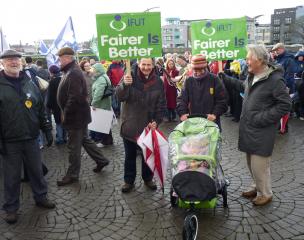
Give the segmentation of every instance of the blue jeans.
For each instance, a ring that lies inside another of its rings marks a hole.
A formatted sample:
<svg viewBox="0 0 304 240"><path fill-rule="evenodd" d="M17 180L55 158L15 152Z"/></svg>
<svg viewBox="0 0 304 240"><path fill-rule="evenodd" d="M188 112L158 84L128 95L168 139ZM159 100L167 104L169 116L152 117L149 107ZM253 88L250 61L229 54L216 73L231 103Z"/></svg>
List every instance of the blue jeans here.
<svg viewBox="0 0 304 240"><path fill-rule="evenodd" d="M38 141L39 147L43 147L44 145L44 136L42 131L40 129L40 133L38 137Z"/></svg>
<svg viewBox="0 0 304 240"><path fill-rule="evenodd" d="M62 124L60 124L56 123L56 143L63 143L67 141L66 131L62 126Z"/></svg>
<svg viewBox="0 0 304 240"><path fill-rule="evenodd" d="M3 209L7 212L15 212L19 209L20 205L19 197L20 195L21 171L23 162L27 170L30 183L35 201L38 202L46 199L47 191L47 183L43 176L43 173L41 168L42 164L41 159L41 153L37 139L33 139L35 140L30 140L10 143L6 143L6 153L3 157L4 189L4 202Z"/></svg>
<svg viewBox="0 0 304 240"><path fill-rule="evenodd" d="M89 135L93 141L98 142L100 141L101 142L103 138L103 134L102 133L90 130L89 133Z"/></svg>
<svg viewBox="0 0 304 240"><path fill-rule="evenodd" d="M134 183L136 176L136 162L137 150L140 150L140 147L134 142L130 141L126 139L123 139L124 146L125 150L125 154L124 175L124 179L125 183L131 184L135 184ZM144 158L142 153L141 152L142 166L142 177L145 182L150 181L151 181L153 177L153 173L145 162Z"/></svg>

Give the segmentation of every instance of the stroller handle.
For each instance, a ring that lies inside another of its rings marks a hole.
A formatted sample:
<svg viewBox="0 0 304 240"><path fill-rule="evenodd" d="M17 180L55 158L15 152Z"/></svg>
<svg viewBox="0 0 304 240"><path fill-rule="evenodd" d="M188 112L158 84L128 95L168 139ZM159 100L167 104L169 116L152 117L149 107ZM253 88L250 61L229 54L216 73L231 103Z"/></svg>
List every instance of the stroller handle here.
<svg viewBox="0 0 304 240"><path fill-rule="evenodd" d="M198 117L207 119L207 114L191 114L187 117L189 118L193 118Z"/></svg>

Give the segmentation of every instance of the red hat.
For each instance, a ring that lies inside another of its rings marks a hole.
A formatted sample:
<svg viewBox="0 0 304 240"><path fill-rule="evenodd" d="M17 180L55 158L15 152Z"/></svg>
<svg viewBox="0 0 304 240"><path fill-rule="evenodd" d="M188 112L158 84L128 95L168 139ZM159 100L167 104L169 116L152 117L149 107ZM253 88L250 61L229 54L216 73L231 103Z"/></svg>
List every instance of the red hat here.
<svg viewBox="0 0 304 240"><path fill-rule="evenodd" d="M197 54L197 55L192 56L191 61L191 68L194 69L203 69L207 67L207 63L206 56L201 54Z"/></svg>

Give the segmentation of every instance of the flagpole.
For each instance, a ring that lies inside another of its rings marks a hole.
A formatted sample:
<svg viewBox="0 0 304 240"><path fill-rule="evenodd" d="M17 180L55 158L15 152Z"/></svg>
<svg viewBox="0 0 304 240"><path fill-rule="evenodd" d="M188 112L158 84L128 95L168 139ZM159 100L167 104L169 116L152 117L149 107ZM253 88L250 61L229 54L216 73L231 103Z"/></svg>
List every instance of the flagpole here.
<svg viewBox="0 0 304 240"><path fill-rule="evenodd" d="M0 34L1 40L0 38L1 42L1 51L0 52L3 52L3 47L4 49L3 44L3 36L2 27L0 27Z"/></svg>

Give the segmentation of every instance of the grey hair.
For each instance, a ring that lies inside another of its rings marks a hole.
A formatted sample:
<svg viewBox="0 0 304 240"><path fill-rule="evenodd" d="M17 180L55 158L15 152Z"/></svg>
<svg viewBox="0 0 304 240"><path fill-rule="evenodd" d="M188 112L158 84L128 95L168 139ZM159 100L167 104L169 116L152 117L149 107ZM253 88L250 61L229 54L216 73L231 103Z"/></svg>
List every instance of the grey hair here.
<svg viewBox="0 0 304 240"><path fill-rule="evenodd" d="M258 60L262 61L263 64L266 65L269 63L270 57L270 56L267 50L264 45L258 45L250 44L245 48L247 48L247 52L250 52L255 59Z"/></svg>

